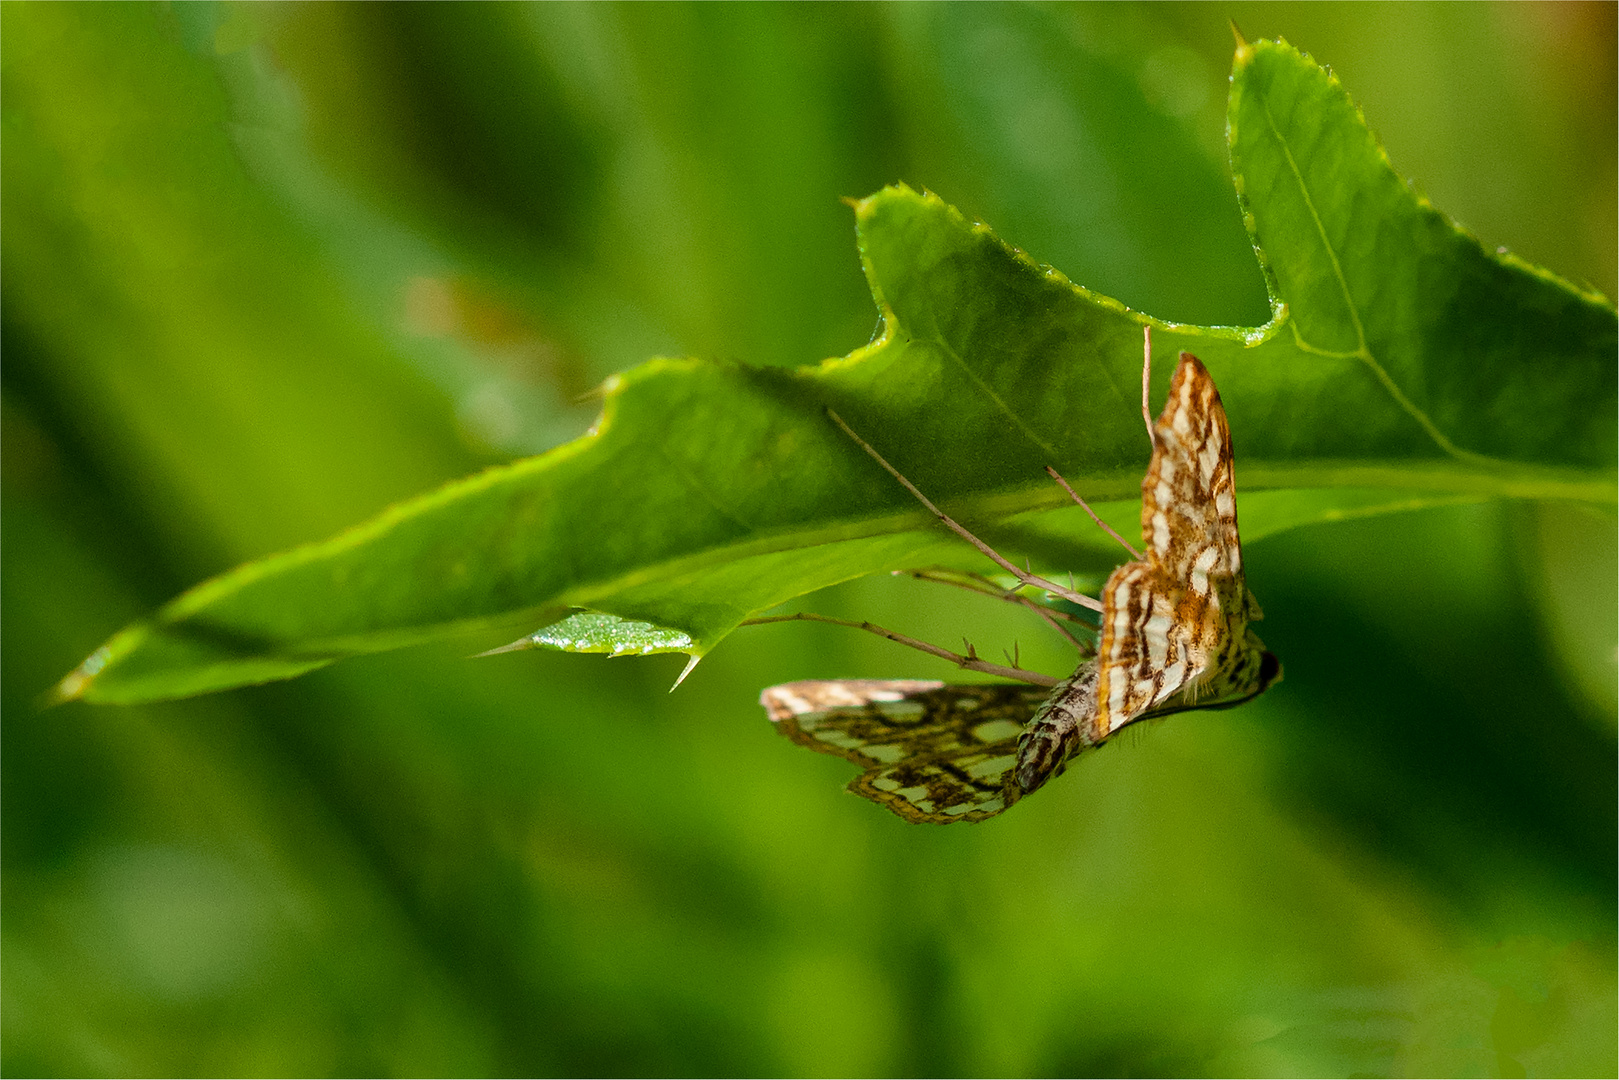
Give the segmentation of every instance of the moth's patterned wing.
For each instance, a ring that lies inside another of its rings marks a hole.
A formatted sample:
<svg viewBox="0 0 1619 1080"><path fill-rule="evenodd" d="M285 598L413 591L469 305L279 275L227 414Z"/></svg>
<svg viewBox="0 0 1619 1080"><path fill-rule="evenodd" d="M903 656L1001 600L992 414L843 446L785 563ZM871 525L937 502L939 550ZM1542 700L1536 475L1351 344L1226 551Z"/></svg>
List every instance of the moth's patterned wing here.
<svg viewBox="0 0 1619 1080"><path fill-rule="evenodd" d="M1214 381L1197 358L1182 352L1164 410L1153 427L1153 457L1143 484L1143 533L1149 548L1144 558L1117 568L1104 587L1100 645L1096 657L1048 694L1020 686L951 686L934 682L854 680L786 684L766 690L761 700L782 732L803 746L848 758L866 770L849 788L914 822L975 821L994 816L1062 771L1068 761L1135 720L1192 709L1230 706L1255 696L1281 677L1281 667L1248 625L1262 616L1243 579L1229 427Z"/></svg>
<svg viewBox="0 0 1619 1080"><path fill-rule="evenodd" d="M1236 510L1232 449L1226 414L1211 375L1196 357L1183 352L1172 380L1169 397L1155 425L1153 458L1143 482L1142 534L1164 573L1206 596L1210 577L1241 575L1242 566Z"/></svg>
<svg viewBox="0 0 1619 1080"><path fill-rule="evenodd" d="M866 770L848 785L850 790L883 805L910 822L924 823L977 822L1001 813L1022 794L1013 776L1021 734L1048 692L1042 688L1012 685L950 685L933 681L891 680L831 680L798 682L767 688L760 700L780 732L801 746L846 758Z"/></svg>
<svg viewBox="0 0 1619 1080"><path fill-rule="evenodd" d="M1214 382L1199 360L1182 352L1164 409L1154 426L1152 460L1143 483L1142 531L1149 548L1145 558L1116 569L1104 588L1098 700L1092 735L1098 741L1166 702L1194 708L1199 701L1258 693L1261 673L1280 674L1273 657L1265 668L1263 647L1246 625L1261 615L1244 582L1236 510L1233 461L1228 422Z"/></svg>

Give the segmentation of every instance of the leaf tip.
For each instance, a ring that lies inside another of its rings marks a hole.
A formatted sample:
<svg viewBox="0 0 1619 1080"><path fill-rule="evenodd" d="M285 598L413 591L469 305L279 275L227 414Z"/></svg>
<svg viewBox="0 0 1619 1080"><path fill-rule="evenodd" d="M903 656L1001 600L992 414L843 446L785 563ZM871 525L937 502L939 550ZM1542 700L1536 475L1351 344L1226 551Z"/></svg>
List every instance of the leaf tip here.
<svg viewBox="0 0 1619 1080"><path fill-rule="evenodd" d="M688 663L670 688L670 693L674 692L694 669L703 658L703 654L692 654Z"/></svg>
<svg viewBox="0 0 1619 1080"><path fill-rule="evenodd" d="M1227 20L1234 38L1235 44L1236 59L1238 63L1244 63L1248 61L1254 50L1233 18Z"/></svg>
<svg viewBox="0 0 1619 1080"><path fill-rule="evenodd" d="M884 189L866 197L844 197L842 201L853 210L858 223L867 220L876 210L878 201L888 189Z"/></svg>
<svg viewBox="0 0 1619 1080"><path fill-rule="evenodd" d="M80 691L68 687L69 679L64 679L46 691L37 696L35 703L36 710L41 712L78 699Z"/></svg>
<svg viewBox="0 0 1619 1080"><path fill-rule="evenodd" d="M111 656L110 650L106 645L98 649L39 698L39 708L45 709L80 699L99 673L103 670Z"/></svg>
<svg viewBox="0 0 1619 1080"><path fill-rule="evenodd" d="M538 647L537 634L523 637L506 645L494 648L473 655L468 659L478 659L511 652L533 649Z"/></svg>

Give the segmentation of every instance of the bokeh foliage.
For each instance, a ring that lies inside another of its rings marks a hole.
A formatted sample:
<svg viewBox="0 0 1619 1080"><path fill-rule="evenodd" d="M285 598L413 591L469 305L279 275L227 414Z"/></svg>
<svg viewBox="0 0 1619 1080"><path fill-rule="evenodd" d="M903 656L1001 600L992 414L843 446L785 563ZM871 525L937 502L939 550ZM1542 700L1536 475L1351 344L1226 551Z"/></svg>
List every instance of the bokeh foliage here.
<svg viewBox="0 0 1619 1080"><path fill-rule="evenodd" d="M1612 8L1316 8L568 6L9 7L4 18L4 919L6 1072L1602 1073L1614 1071L1614 531L1612 517L1554 504L1483 504L1307 529L1254 543L1246 561L1288 682L1241 712L1169 723L1085 762L1039 800L984 828L919 831L840 793L847 770L777 740L753 705L758 686L799 676L939 674L930 661L814 626L739 634L669 697L676 660L523 655L470 662L442 647L356 661L294 683L172 705L34 712L31 699L112 630L211 572L341 528L440 480L577 435L596 410L578 398L609 373L661 353L787 365L850 351L875 321L839 202L900 178L936 191L1077 281L1168 319L1257 326L1267 305L1222 159L1227 14L1252 34L1283 34L1336 66L1403 170L1483 236L1614 294ZM1025 659L1058 670L1062 652L1006 611L870 580L816 598L822 607L944 641L1022 642Z"/></svg>

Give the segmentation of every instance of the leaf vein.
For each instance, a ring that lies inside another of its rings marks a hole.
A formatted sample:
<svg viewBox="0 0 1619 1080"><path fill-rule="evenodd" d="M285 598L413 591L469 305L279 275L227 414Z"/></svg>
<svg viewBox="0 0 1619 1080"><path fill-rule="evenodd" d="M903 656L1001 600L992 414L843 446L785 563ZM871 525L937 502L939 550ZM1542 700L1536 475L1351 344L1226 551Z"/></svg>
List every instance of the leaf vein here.
<svg viewBox="0 0 1619 1080"><path fill-rule="evenodd" d="M1302 350L1313 354L1341 358L1356 357L1367 366L1400 408L1417 422L1442 451L1460 460L1484 463L1495 459L1460 448L1446 436L1425 412L1416 406L1379 362L1369 348L1358 308L1343 271L1339 257L1328 236L1314 200L1285 136L1281 133L1267 102L1263 106L1265 118L1285 157L1328 258L1356 333L1358 347L1354 352L1345 354L1319 348L1306 342L1295 323L1292 327L1296 343Z"/></svg>
<svg viewBox="0 0 1619 1080"><path fill-rule="evenodd" d="M1048 456L1048 460L1058 460L1058 451L1038 436L1017 413L997 393L941 336L930 339L953 359L994 405L1005 414L1025 437Z"/></svg>
<svg viewBox="0 0 1619 1080"><path fill-rule="evenodd" d="M658 453L670 466L687 488L696 494L720 515L737 525L745 532L750 533L755 531L754 526L742 518L719 500L698 477L689 470L681 462L662 447L658 447Z"/></svg>

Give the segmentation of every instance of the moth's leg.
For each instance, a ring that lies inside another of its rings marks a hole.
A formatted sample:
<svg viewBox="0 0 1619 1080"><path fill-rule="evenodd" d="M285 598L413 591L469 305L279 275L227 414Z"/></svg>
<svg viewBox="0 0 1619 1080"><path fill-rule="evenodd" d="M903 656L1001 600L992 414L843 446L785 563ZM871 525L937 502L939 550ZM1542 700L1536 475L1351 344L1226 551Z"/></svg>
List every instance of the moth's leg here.
<svg viewBox="0 0 1619 1080"><path fill-rule="evenodd" d="M943 523L1023 584L1044 589L1075 604L1100 612L1103 606L1099 600L1064 587L1016 566L943 512L856 433L834 411L827 409L828 416L859 446L898 481Z"/></svg>
<svg viewBox="0 0 1619 1080"><path fill-rule="evenodd" d="M784 615L755 617L744 620L740 625L758 625L794 621L814 621L860 629L949 661L964 669L976 671L1043 687L1054 687L1061 681L1053 677L1012 666L996 664L979 658L969 642L967 654L957 654L943 648L875 625L869 622L856 622L810 613L803 612Z"/></svg>
<svg viewBox="0 0 1619 1080"><path fill-rule="evenodd" d="M1018 591L1021 585L1008 589L985 575L946 567L928 567L891 572L896 576L903 575L930 582L949 585L1021 605L1039 608L1061 619L1071 622L1082 622L1072 613L1052 608Z"/></svg>
<svg viewBox="0 0 1619 1080"><path fill-rule="evenodd" d="M1088 504L1054 468L1047 466L1046 471L1070 496L1077 503L1082 507L1098 526L1118 542L1139 562L1144 556L1137 550L1108 524L1100 518Z"/></svg>
<svg viewBox="0 0 1619 1080"><path fill-rule="evenodd" d="M1095 642L1079 639L1064 623L1075 623L1094 635L1096 629L1070 613L1046 605L1013 589L1007 589L980 575L944 568L903 570L893 572L925 581L949 585L1016 604L1032 611L1071 643L1084 656L1094 655Z"/></svg>

